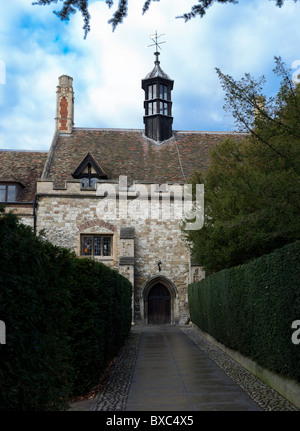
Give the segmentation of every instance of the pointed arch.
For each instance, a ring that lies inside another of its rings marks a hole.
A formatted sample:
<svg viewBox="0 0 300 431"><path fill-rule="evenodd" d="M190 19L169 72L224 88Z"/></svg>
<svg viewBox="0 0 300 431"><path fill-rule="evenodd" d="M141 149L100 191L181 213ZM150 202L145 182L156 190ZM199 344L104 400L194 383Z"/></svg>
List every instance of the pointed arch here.
<svg viewBox="0 0 300 431"><path fill-rule="evenodd" d="M157 323L164 322L174 324L176 319L176 311L175 311L178 295L176 287L172 281L163 275L159 275L151 278L145 283L141 291L141 301L143 306L144 314L143 319L145 324L156 323L151 319L152 307L152 303L153 297L150 293L158 290L158 287L161 287L160 291L162 292L161 300L156 296L158 303L161 309L161 302L165 301L165 302L162 308L166 308L161 312L166 313L165 318L161 315L161 319L157 319ZM160 313L160 310L157 311Z"/></svg>

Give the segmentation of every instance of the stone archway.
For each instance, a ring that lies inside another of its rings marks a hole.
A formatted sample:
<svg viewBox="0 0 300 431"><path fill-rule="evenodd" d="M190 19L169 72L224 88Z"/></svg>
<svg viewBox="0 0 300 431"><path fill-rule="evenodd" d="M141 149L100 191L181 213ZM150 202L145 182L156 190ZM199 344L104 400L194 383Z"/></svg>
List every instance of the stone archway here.
<svg viewBox="0 0 300 431"><path fill-rule="evenodd" d="M177 290L174 284L170 280L163 276L155 276L147 282L142 290L142 298L144 314L143 319L145 324L175 324L177 319Z"/></svg>

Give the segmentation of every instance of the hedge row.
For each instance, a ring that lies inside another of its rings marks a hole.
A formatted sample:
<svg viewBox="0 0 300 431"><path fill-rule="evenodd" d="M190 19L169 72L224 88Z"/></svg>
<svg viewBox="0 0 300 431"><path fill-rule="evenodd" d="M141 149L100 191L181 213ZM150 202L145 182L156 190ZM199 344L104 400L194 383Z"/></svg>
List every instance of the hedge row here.
<svg viewBox="0 0 300 431"><path fill-rule="evenodd" d="M191 319L199 328L213 336L216 340L250 358L262 366L280 375L300 381L300 346L293 343L291 339L292 333L296 330L291 328L292 322L300 319L300 241L297 241L247 264L221 271L189 286L189 302Z"/></svg>
<svg viewBox="0 0 300 431"><path fill-rule="evenodd" d="M0 411L21 410L61 410L67 408L70 397L88 390L99 381L104 368L119 350L130 330L131 320L131 283L115 271L102 264L86 259L79 259L68 250L54 246L33 234L30 228L19 223L16 217L11 214L0 214L0 320L4 321L6 326L6 344L0 345Z"/></svg>
<svg viewBox="0 0 300 431"><path fill-rule="evenodd" d="M94 385L98 383L101 372L111 359L115 356L127 337L131 326L131 301L132 285L128 280L103 264L87 259L76 259L74 282L72 286L72 329L71 348L73 355L73 367L75 371L75 387L73 393L78 395L88 390Z"/></svg>

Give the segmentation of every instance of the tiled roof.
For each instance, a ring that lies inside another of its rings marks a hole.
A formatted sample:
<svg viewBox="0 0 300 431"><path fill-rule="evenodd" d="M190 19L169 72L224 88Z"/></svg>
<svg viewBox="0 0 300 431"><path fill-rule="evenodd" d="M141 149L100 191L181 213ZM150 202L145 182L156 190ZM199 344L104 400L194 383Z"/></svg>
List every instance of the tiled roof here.
<svg viewBox="0 0 300 431"><path fill-rule="evenodd" d="M94 129L74 128L71 135L59 135L49 154L49 159L45 178L54 180L57 186L64 185L65 180L73 180L72 174L76 168L86 156L89 151L96 161L103 168L109 179L116 179L121 175L126 175L129 181L145 181L154 183L177 182L184 182L191 177L195 170L206 169L210 162L210 150L229 136L233 136L237 139L241 139L246 135L220 132L174 132L172 138L160 144L153 142L144 136L143 130L119 129Z"/></svg>
<svg viewBox="0 0 300 431"><path fill-rule="evenodd" d="M24 186L19 199L22 202L31 202L34 200L34 196L36 192L36 181L41 177L43 169L47 156L48 152L34 152L20 151L0 150L0 181L7 182L16 182L20 183Z"/></svg>
<svg viewBox="0 0 300 431"><path fill-rule="evenodd" d="M246 135L222 132L186 132L176 131L171 139L160 144L155 143L144 136L143 130L123 129L96 129L74 128L72 134L60 134L51 147L49 152L41 152L0 150L0 181L20 182L24 187L20 197L20 202L32 202L36 191L36 181L41 178L55 181L55 186L64 186L66 180L73 180L72 174L89 152L106 173L109 179L117 179L121 176L127 176L128 182L137 181L154 183L158 184L167 183L186 182L192 175L194 171L206 170L210 162L210 152L212 148L230 136L240 140Z"/></svg>

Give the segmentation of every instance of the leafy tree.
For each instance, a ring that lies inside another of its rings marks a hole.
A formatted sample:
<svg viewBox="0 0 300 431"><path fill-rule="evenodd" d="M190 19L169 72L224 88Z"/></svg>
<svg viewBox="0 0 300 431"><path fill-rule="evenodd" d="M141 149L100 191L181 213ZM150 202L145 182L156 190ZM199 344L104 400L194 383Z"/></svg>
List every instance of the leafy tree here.
<svg viewBox="0 0 300 431"><path fill-rule="evenodd" d="M84 20L84 28L85 38L90 30L90 15L88 9L89 0L60 0L64 2L62 8L59 12L53 12L62 20L69 20L71 14L75 14L78 9L81 12ZM183 18L187 21L194 17L198 16L203 17L210 6L214 3L227 4L225 3L237 4L238 0L198 0L198 4L192 6L191 11L180 16L177 18ZM127 15L128 7L128 0L119 0L118 6L112 17L108 22L112 25L114 31L119 23L120 24ZM58 0L36 0L32 5L48 5L52 3L57 3ZM150 0L145 0L142 10L143 15L149 8L152 0ZM272 0L276 2L276 6L281 7L284 3L285 0ZM113 0L104 0L110 9L113 6L114 2ZM153 0L154 1L161 1L159 0ZM298 0L294 0L296 3Z"/></svg>
<svg viewBox="0 0 300 431"><path fill-rule="evenodd" d="M242 264L300 238L299 200L300 142L300 89L292 80L289 72L280 58L275 58L276 65L274 72L282 77L280 88L276 97L270 98L262 104L262 86L265 81L263 77L256 81L248 74L238 82L231 77L223 74L216 69L226 94L225 110L230 111L237 122L240 131L245 133L240 140L227 139L211 151L212 162L206 173L195 173L192 183L204 183L205 191L205 216L204 227L197 231L185 231L186 240L190 243L195 258L204 268L209 273Z"/></svg>

